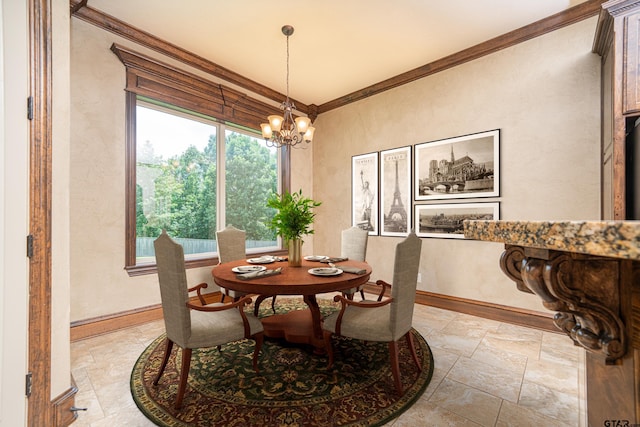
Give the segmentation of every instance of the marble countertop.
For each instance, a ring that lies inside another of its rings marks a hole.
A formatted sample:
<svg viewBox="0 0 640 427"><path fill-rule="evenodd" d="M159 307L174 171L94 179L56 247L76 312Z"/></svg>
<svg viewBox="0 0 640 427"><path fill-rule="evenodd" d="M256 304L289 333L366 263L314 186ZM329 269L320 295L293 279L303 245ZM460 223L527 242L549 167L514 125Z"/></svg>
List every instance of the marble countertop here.
<svg viewBox="0 0 640 427"><path fill-rule="evenodd" d="M465 238L485 241L498 242L520 246L554 250L625 259L640 260L640 221L497 221L465 220L464 225L464 232Z"/></svg>

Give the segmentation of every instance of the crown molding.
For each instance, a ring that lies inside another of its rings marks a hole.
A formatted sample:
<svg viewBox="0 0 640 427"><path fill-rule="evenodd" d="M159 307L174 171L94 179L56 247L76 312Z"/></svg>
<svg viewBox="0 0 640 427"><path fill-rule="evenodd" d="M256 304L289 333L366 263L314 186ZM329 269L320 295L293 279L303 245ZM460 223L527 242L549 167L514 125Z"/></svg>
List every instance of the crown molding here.
<svg viewBox="0 0 640 427"><path fill-rule="evenodd" d="M70 0L70 8L72 16L119 36L197 69L261 96L279 103L287 96L280 93L217 64L146 32L136 28L110 15L104 13L87 5L86 1ZM310 109L307 105L295 99L290 99L295 103L297 111L307 114Z"/></svg>
<svg viewBox="0 0 640 427"><path fill-rule="evenodd" d="M603 0L590 0L567 10L535 22L531 24L435 61L341 97L318 106L318 115L326 112L380 93L394 88L465 63L496 52L594 16L599 14Z"/></svg>
<svg viewBox="0 0 640 427"><path fill-rule="evenodd" d="M346 105L448 69L496 52L594 16L598 15L605 0L589 0L569 9L456 53L445 57L372 85L319 105L311 104L307 105L297 100L292 100L300 112L314 116ZM145 32L100 11L87 6L87 0L70 0L72 16L82 20L193 67L271 100L281 102L286 96L278 92L170 43Z"/></svg>

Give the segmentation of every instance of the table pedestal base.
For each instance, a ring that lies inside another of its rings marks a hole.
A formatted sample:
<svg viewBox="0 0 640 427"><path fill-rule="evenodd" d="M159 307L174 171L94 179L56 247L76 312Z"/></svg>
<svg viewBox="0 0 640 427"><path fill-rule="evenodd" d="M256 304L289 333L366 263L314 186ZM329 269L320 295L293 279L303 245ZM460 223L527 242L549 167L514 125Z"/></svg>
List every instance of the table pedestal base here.
<svg viewBox="0 0 640 427"><path fill-rule="evenodd" d="M292 343L313 345L316 354L325 354L323 337L316 337L314 333L314 328L311 310L310 309L299 310L291 311L285 314L275 315L261 319L264 329L264 334L266 337L283 339Z"/></svg>

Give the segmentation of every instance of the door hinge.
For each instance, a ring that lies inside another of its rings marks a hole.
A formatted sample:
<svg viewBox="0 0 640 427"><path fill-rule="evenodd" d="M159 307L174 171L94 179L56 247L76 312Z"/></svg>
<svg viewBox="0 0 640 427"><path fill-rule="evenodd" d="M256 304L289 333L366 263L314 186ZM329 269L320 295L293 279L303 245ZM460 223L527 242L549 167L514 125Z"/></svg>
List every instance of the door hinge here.
<svg viewBox="0 0 640 427"><path fill-rule="evenodd" d="M29 96L27 102L27 116L28 120L33 120L33 115L34 117L33 111L33 107L34 103L33 96Z"/></svg>
<svg viewBox="0 0 640 427"><path fill-rule="evenodd" d="M32 372L28 372L26 375L25 386L25 393L27 397L30 397L32 389Z"/></svg>
<svg viewBox="0 0 640 427"><path fill-rule="evenodd" d="M27 257L32 258L33 256L33 234L32 236L31 234L27 236Z"/></svg>

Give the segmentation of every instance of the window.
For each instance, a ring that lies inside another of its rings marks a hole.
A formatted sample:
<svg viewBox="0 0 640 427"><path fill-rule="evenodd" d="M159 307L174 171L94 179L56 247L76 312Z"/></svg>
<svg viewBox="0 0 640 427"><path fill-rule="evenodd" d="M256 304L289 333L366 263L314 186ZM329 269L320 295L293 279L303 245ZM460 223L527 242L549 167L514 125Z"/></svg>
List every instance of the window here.
<svg viewBox="0 0 640 427"><path fill-rule="evenodd" d="M152 242L164 226L185 247L187 267L214 265L217 260L215 232L228 224L247 230L247 252L275 252L277 241L264 224L270 219L264 209L270 190L288 191L290 183L290 153L288 149L268 150L257 130L268 115L281 113L278 108L241 91L209 80L114 44L110 48L126 67L126 149L125 166L126 170L125 269L130 276L155 273L156 269Z"/></svg>
<svg viewBox="0 0 640 427"><path fill-rule="evenodd" d="M212 264L211 260L217 256L216 231L230 224L247 232L247 252L272 251L279 248L276 236L266 225L274 213L265 203L271 192L279 192L280 173L279 150L267 147L261 136L255 131L222 123L211 117L139 96L131 96L131 100L135 102L135 174L128 174L130 181L135 180L135 260L126 267L130 273L137 268L146 269L155 264L153 242L164 228L170 236L183 245L187 262L194 266ZM129 182L127 187L132 188L134 182Z"/></svg>

